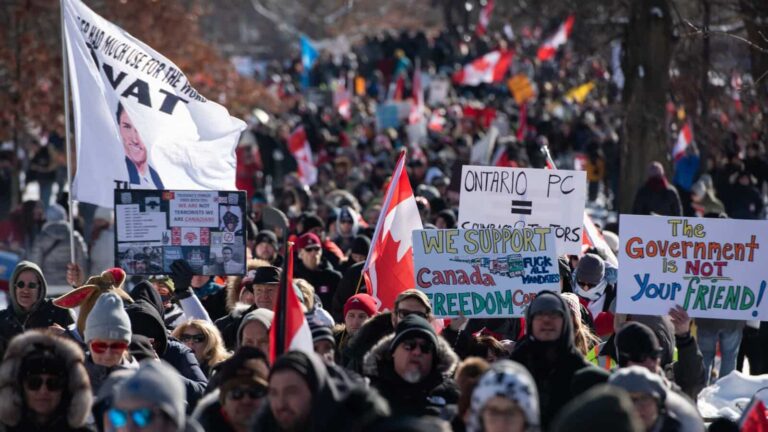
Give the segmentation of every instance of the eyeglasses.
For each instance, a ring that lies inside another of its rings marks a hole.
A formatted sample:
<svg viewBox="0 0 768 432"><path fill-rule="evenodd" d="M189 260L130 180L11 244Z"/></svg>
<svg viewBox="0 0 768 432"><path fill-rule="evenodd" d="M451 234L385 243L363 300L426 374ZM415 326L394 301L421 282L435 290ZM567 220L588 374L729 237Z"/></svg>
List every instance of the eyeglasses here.
<svg viewBox="0 0 768 432"><path fill-rule="evenodd" d="M30 282L26 283L23 281L19 280L16 284L16 288L20 289L24 289L25 287L31 290L38 289L40 285L36 282Z"/></svg>
<svg viewBox="0 0 768 432"><path fill-rule="evenodd" d="M61 377L55 376L45 378L40 375L31 375L26 377L24 381L26 387L30 390L34 391L38 391L44 384L48 390L52 392L57 392L62 390L64 385L64 381Z"/></svg>
<svg viewBox="0 0 768 432"><path fill-rule="evenodd" d="M145 428L151 424L155 418L155 414L151 408L142 408L130 411L125 411L114 408L108 410L108 417L113 427L118 428L126 427L129 419L129 417L133 424L140 428Z"/></svg>
<svg viewBox="0 0 768 432"><path fill-rule="evenodd" d="M416 315L428 321L428 317L427 313L418 311L411 311L398 309L397 312L399 319L403 319L408 316L411 315Z"/></svg>
<svg viewBox="0 0 768 432"><path fill-rule="evenodd" d="M205 342L206 338L207 337L203 334L182 334L179 339L183 342L190 342L201 343Z"/></svg>
<svg viewBox="0 0 768 432"><path fill-rule="evenodd" d="M263 398L266 394L265 388L257 387L239 387L233 389L229 391L228 396L229 397L234 400L240 400L247 396L248 397L253 400Z"/></svg>
<svg viewBox="0 0 768 432"><path fill-rule="evenodd" d="M584 282L582 281L577 281L577 284L581 286L585 287L589 289L593 288L597 286L597 284Z"/></svg>
<svg viewBox="0 0 768 432"><path fill-rule="evenodd" d="M104 354L107 350L118 351L123 351L128 348L128 344L124 342L115 342L109 343L100 341L96 341L90 343L91 350L95 353L100 354Z"/></svg>
<svg viewBox="0 0 768 432"><path fill-rule="evenodd" d="M420 349L421 353L428 354L432 353L434 348L432 343L427 341L413 339L411 340L407 340L402 343L403 348L407 351L413 351L417 347Z"/></svg>

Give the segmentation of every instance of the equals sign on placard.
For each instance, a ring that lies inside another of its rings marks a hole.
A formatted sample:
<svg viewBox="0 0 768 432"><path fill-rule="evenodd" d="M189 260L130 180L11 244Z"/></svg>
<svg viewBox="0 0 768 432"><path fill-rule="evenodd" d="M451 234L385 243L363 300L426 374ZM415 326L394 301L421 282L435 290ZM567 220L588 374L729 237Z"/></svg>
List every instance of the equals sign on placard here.
<svg viewBox="0 0 768 432"><path fill-rule="evenodd" d="M532 212L532 201L512 200L511 214L523 214L530 215Z"/></svg>

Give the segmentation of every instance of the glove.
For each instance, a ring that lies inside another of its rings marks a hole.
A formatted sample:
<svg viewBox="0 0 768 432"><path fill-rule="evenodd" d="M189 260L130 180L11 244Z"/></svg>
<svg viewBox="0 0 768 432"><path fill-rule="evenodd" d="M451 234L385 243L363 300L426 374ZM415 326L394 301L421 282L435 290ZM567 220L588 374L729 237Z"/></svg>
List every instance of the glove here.
<svg viewBox="0 0 768 432"><path fill-rule="evenodd" d="M180 300L190 297L193 293L191 289L191 282L194 275L191 266L184 260L179 259L174 261L170 266L171 272L170 276L174 283L175 289L175 297Z"/></svg>

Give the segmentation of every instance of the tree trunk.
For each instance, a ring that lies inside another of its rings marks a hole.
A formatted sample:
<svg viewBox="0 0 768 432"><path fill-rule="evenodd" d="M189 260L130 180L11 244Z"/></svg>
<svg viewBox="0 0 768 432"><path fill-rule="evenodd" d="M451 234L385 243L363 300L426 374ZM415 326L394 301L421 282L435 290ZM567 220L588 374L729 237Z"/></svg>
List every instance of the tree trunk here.
<svg viewBox="0 0 768 432"><path fill-rule="evenodd" d="M623 97L626 110L623 138L620 151L621 178L619 193L619 204L621 213L630 213L636 192L646 179L646 168L651 161L657 160L669 167L669 149L665 119L665 109L669 85L669 66L674 47L673 24L670 7L667 0L633 0L630 12L630 19L626 36L626 52L623 64L624 74L626 78Z"/></svg>
<svg viewBox="0 0 768 432"><path fill-rule="evenodd" d="M755 45L762 48L763 50L759 49L754 46L750 46L751 62L751 70L754 80L760 80L757 90L759 95L768 96L768 59L768 54L764 50L768 48L768 1L764 0L740 0L740 4L748 38Z"/></svg>

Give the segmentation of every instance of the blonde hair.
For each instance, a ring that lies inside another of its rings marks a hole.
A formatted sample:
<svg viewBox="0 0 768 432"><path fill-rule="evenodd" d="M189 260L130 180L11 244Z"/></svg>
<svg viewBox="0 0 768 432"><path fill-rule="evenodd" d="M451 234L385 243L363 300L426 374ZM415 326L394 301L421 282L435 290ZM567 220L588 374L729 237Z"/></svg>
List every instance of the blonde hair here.
<svg viewBox="0 0 768 432"><path fill-rule="evenodd" d="M468 357L459 363L455 375L455 379L460 391L460 395L458 403L458 414L460 419L468 411L471 401L471 397L474 389L483 374L490 369L490 365L485 359L478 357Z"/></svg>
<svg viewBox="0 0 768 432"><path fill-rule="evenodd" d="M299 279L293 279L293 284L301 291L303 298L303 303L306 307L308 311L313 310L314 306L314 302L315 290L313 286L305 279L297 278ZM331 305L323 305L325 308Z"/></svg>
<svg viewBox="0 0 768 432"><path fill-rule="evenodd" d="M218 329L214 325L207 321L196 319L181 323L172 333L173 337L180 339L185 330L191 327L201 332L206 338L205 343L205 347L203 351L203 361L211 368L232 356L225 348L222 337Z"/></svg>
<svg viewBox="0 0 768 432"><path fill-rule="evenodd" d="M572 293L562 293L561 295L565 302L570 308L573 326L574 343L577 349L584 355L585 355L595 346L601 343L601 339L596 335L592 331L588 326L584 325L581 319L581 306L577 295Z"/></svg>

